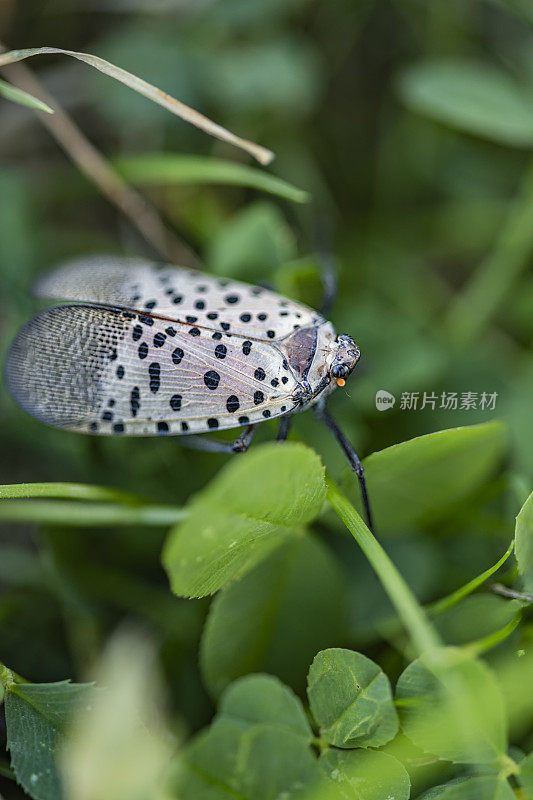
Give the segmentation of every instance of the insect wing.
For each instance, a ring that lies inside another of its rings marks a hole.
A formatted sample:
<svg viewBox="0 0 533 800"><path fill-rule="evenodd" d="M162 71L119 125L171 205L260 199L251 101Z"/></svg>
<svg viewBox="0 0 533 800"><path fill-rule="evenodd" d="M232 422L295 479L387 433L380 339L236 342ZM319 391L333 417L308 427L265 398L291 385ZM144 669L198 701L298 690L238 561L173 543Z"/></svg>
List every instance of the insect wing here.
<svg viewBox="0 0 533 800"><path fill-rule="evenodd" d="M148 262L137 259L104 256L68 263L41 279L35 289L39 296L68 300L98 303L137 309L146 309L147 312L219 331L236 333L245 337L267 341L279 341L300 328L318 324L324 320L316 311L263 288L236 281L218 279L195 270Z"/></svg>
<svg viewBox="0 0 533 800"><path fill-rule="evenodd" d="M73 304L54 307L41 312L22 328L11 347L6 364L7 381L12 395L27 412L43 422L66 429L107 434L150 435L156 433L181 434L233 427L281 415L292 409L291 395L297 384L284 357L272 344L157 318L143 313L97 305Z"/></svg>

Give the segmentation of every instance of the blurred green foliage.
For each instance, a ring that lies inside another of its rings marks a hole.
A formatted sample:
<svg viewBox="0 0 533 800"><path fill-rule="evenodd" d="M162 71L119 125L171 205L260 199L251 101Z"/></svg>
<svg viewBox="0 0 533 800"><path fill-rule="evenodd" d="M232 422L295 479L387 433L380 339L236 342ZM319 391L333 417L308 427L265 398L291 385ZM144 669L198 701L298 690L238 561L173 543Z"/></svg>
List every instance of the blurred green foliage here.
<svg viewBox="0 0 533 800"><path fill-rule="evenodd" d="M141 187L177 233L194 247L210 271L269 284L315 305L321 296L316 250L331 244L338 263L340 292L331 316L338 331L352 334L363 354L355 374L329 404L362 456L441 429L499 420L510 430L509 455L499 476L494 471L501 444L492 439L486 452L443 452L441 463L432 449L413 484L405 462L373 467L383 508L383 545L422 603L441 598L496 562L514 535L514 518L530 491L533 468L533 160L533 14L529 0L250 0L112 0L5 0L0 6L0 39L9 47L55 46L95 53L145 78L239 133L277 152L269 172L311 194L309 204L271 196L254 187L146 179ZM246 668L224 654L220 625L239 625L245 641L252 624L242 596L259 611L272 592L284 551L278 549L241 580L223 589L214 602L173 597L159 560L165 531L162 527L60 528L49 522L42 526L3 523L0 535L0 660L32 681L83 680L111 632L124 620L146 627L156 643L173 713L191 734L213 717L212 698ZM30 110L1 98L0 106L0 361L16 329L38 308L30 290L35 277L69 256L107 252L159 257L65 157ZM0 483L71 481L117 487L159 504L181 505L210 482L227 458L184 450L177 440L104 440L48 429L21 412L0 388ZM367 561L327 512L317 524L324 541L307 540L301 562L321 578L322 626L290 636L296 600L288 590L279 595L285 626L272 635L251 668L273 672L301 693L312 651L334 644L364 651L394 680L406 666L401 635L386 635L393 610ZM246 158L87 67L59 57L27 62L105 155L142 175L146 155L212 157L248 163ZM439 618L439 631L448 644L470 643L506 626L517 608L483 591ZM295 422L293 437L316 449L334 478L346 470L343 454L310 414ZM497 393L495 410L440 408L442 393ZM533 629L525 614L522 626L487 654L488 660L531 647ZM523 590L531 591L530 502L520 518ZM454 777L445 765L435 779L413 757L413 780L419 791ZM533 745L531 730L524 724L511 730L511 741L528 752ZM376 410L376 390L394 393L397 403L387 411ZM292 576L300 598L312 593L297 563ZM401 409L401 393L421 393L417 410ZM9 799L23 796L0 776L0 791ZM258 439L273 438L274 423L263 423ZM437 395L435 407L420 408L424 392ZM496 778L473 776L486 793ZM464 790L450 785L442 797L464 797ZM348 614L333 621L346 593ZM207 617L200 670L197 651ZM400 504L400 514L386 504L387 494ZM297 541L282 546L297 552Z"/></svg>

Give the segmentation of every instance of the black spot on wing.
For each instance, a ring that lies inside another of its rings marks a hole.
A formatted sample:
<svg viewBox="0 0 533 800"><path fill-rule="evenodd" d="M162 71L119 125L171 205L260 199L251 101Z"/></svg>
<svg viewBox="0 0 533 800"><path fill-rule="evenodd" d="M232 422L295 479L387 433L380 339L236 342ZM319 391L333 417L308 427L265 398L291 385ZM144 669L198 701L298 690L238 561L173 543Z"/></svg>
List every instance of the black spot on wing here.
<svg viewBox="0 0 533 800"><path fill-rule="evenodd" d="M157 393L160 387L160 378L161 368L159 362L152 362L149 366L149 371L150 391L153 393Z"/></svg>
<svg viewBox="0 0 533 800"><path fill-rule="evenodd" d="M227 411L230 413L235 413L239 409L240 405L237 395L232 395L227 398L226 405Z"/></svg>
<svg viewBox="0 0 533 800"><path fill-rule="evenodd" d="M203 375L204 382L208 389L213 390L217 389L220 381L220 374L214 370L209 370Z"/></svg>
<svg viewBox="0 0 533 800"><path fill-rule="evenodd" d="M148 353L148 346L145 341L139 345L138 351L138 355L141 360L145 359L147 357Z"/></svg>
<svg viewBox="0 0 533 800"><path fill-rule="evenodd" d="M172 355L172 360L174 364L178 365L180 364L182 360L184 355L184 351L180 348L178 347L173 350Z"/></svg>
<svg viewBox="0 0 533 800"><path fill-rule="evenodd" d="M140 405L140 394L139 387L135 386L131 391L130 396L130 405L131 415L136 418Z"/></svg>

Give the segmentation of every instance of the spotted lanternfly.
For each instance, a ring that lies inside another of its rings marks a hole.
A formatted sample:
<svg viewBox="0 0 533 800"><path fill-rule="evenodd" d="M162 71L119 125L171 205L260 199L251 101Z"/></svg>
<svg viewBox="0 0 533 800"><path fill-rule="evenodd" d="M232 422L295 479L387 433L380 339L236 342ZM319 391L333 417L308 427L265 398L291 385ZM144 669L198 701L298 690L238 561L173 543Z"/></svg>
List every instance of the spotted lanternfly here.
<svg viewBox="0 0 533 800"><path fill-rule="evenodd" d="M140 436L181 434L188 445L208 450L241 452L247 449L257 423L277 417L282 418L278 439L287 438L291 415L311 406L337 437L360 481L369 523L370 517L362 467L357 455L325 408L325 400L336 386L343 386L359 359L360 351L348 335L337 336L332 324L312 309L267 289L231 280L223 280L192 270L137 260L105 257L71 262L40 280L36 288L37 296L74 301L41 311L23 327L10 347L6 364L7 383L12 395L22 408L40 421L67 430L91 434ZM217 442L194 434L246 426L235 442Z"/></svg>

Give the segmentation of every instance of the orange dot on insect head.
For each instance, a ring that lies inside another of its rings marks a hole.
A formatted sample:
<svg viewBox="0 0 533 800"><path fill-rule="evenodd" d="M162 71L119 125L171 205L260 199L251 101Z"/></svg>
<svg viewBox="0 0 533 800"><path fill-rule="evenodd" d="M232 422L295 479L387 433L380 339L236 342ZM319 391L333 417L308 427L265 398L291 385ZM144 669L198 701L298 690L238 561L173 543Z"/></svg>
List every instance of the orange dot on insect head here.
<svg viewBox="0 0 533 800"><path fill-rule="evenodd" d="M346 382L344 378L337 378L336 382L339 387L343 387L344 386Z"/></svg>

